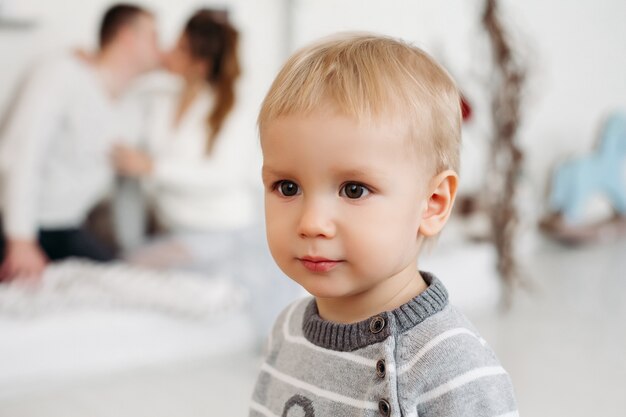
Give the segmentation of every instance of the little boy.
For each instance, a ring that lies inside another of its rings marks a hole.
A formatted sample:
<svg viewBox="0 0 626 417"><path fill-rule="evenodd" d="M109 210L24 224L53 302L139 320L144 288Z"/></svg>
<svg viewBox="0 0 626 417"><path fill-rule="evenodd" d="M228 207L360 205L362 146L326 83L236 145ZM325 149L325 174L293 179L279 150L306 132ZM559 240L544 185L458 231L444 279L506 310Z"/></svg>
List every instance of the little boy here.
<svg viewBox="0 0 626 417"><path fill-rule="evenodd" d="M438 235L449 217L457 192L461 119L459 94L450 76L423 51L397 40L371 35L348 34L328 39L299 51L286 62L266 96L258 119L263 154L267 236L273 258L282 270L314 296L292 304L276 321L253 396L250 416L517 416L511 380L489 347L463 315L449 304L446 289L434 275L417 270L418 255L425 241Z"/></svg>

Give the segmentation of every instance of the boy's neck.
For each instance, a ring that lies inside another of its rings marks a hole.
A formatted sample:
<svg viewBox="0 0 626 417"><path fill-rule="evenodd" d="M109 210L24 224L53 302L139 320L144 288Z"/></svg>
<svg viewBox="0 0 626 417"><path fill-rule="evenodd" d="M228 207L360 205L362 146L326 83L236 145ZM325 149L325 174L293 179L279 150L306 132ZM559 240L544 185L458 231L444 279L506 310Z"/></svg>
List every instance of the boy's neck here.
<svg viewBox="0 0 626 417"><path fill-rule="evenodd" d="M327 298L315 297L320 317L331 322L347 324L359 322L382 312L395 309L406 303L420 294L427 289L427 285L417 269L413 265L396 275L363 292L345 297L335 298Z"/></svg>

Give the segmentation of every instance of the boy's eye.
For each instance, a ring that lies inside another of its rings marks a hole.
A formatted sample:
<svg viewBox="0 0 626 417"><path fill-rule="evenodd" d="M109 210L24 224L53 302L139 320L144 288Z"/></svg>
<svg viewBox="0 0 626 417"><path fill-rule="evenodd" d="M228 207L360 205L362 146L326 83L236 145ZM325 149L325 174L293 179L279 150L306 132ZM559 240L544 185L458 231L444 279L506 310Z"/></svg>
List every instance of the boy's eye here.
<svg viewBox="0 0 626 417"><path fill-rule="evenodd" d="M299 188L297 184L291 181L283 180L284 181L280 181L277 185L277 188L279 191L281 195L288 197L294 196L294 195L298 194L299 190Z"/></svg>
<svg viewBox="0 0 626 417"><path fill-rule="evenodd" d="M358 183L347 183L342 187L341 194L345 195L348 199L358 199L364 196L369 194L370 191L364 186Z"/></svg>

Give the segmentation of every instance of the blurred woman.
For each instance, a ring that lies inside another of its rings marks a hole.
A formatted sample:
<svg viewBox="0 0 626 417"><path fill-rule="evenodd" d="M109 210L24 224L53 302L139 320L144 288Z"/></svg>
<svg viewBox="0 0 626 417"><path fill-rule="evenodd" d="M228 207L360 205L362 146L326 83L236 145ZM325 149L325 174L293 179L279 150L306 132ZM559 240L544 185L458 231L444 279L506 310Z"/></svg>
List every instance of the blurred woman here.
<svg viewBox="0 0 626 417"><path fill-rule="evenodd" d="M238 32L228 21L226 13L204 9L197 12L189 19L174 48L164 56L164 66L171 73L179 76L181 83L174 93L162 95L153 102L148 132L148 142L146 152L120 145L114 151L113 160L118 172L125 176L141 178L147 189L161 236L128 256L131 262L147 266L170 268L186 267L213 273L232 273L238 250L244 249L242 242L249 238L254 216L254 195L249 184L250 171L254 165L251 161L255 147L254 136L234 134L230 117L235 104L235 84L240 74L238 55Z"/></svg>

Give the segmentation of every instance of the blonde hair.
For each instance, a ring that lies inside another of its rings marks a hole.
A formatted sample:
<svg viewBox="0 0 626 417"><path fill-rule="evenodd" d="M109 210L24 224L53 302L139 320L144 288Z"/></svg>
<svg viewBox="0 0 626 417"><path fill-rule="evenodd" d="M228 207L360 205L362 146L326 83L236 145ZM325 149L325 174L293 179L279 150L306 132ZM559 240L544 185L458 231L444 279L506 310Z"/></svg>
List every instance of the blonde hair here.
<svg viewBox="0 0 626 417"><path fill-rule="evenodd" d="M461 113L459 92L450 75L426 53L418 48L396 39L370 34L348 33L333 36L299 50L287 60L274 81L262 104L258 120L258 124L261 131L266 123L283 116L310 113L328 106L343 115L355 117L359 120L382 121L388 119L394 123L404 123L410 138L418 138L417 143L429 160L434 155L433 168L438 172L448 169L459 170L460 133Z"/></svg>

